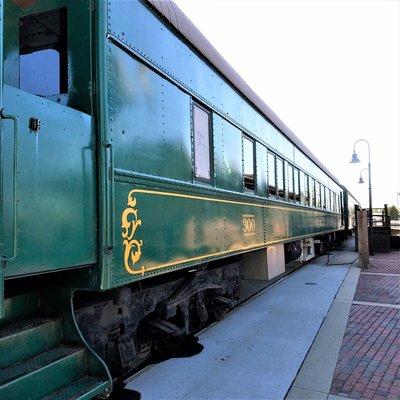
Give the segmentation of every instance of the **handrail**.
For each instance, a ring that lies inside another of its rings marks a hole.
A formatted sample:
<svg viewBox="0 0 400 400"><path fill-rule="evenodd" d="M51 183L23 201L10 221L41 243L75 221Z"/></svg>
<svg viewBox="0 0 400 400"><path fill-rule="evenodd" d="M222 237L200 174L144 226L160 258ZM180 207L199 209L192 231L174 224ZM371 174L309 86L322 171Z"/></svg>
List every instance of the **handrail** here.
<svg viewBox="0 0 400 400"><path fill-rule="evenodd" d="M89 344L85 338L79 327L76 317L74 307L74 297L75 291L71 289L70 300L70 309L73 323L76 331L80 339L86 348L93 356L100 363L104 369L108 379L109 383L109 387L106 389L105 398L108 398L111 394L113 390L113 379L109 369L106 363L95 351Z"/></svg>
<svg viewBox="0 0 400 400"><path fill-rule="evenodd" d="M4 268L6 263L15 260L17 253L17 219L18 203L17 199L18 189L17 181L18 171L18 157L19 135L19 127L18 118L15 116L10 114L6 114L2 108L0 111L0 118L6 120L12 120L14 125L13 136L14 134L14 156L13 169L14 167L13 176L13 195L14 199L13 216L13 251L11 257L6 257L2 256L2 260L1 261Z"/></svg>
<svg viewBox="0 0 400 400"><path fill-rule="evenodd" d="M114 166L114 151L113 146L111 142L104 142L103 145L105 149L106 153L106 159L105 157L106 164L109 164L108 170L108 174L107 174L109 182L106 187L106 194L105 198L106 204L106 227L107 235L106 252L109 253L114 250L115 244L115 240L114 225L115 220L114 209L115 189ZM107 153L109 153L109 158L107 158Z"/></svg>

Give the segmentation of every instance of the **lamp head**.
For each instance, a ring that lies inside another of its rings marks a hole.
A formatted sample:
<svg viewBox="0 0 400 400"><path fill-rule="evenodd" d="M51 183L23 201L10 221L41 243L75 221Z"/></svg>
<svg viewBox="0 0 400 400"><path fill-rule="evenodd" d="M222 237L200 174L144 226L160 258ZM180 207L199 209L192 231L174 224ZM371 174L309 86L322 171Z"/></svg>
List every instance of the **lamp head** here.
<svg viewBox="0 0 400 400"><path fill-rule="evenodd" d="M353 152L352 157L350 163L359 163L360 161L357 154L356 153L354 149Z"/></svg>
<svg viewBox="0 0 400 400"><path fill-rule="evenodd" d="M364 182L363 178L361 177L363 176L360 176L359 181L358 183L361 184L365 183Z"/></svg>

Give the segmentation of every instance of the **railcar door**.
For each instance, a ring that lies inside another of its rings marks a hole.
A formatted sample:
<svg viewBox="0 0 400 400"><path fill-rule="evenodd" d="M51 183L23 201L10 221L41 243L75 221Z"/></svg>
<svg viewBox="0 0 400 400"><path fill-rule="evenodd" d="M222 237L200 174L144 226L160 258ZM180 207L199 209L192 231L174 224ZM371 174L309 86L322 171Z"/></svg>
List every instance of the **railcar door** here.
<svg viewBox="0 0 400 400"><path fill-rule="evenodd" d="M29 275L96 263L97 257L95 179L93 123L91 115L91 13L90 0L4 0L4 27L6 34L4 44L4 84L3 101L4 113L2 123L2 205L1 218L2 228L0 254L3 258L4 274L6 279L18 276Z"/></svg>

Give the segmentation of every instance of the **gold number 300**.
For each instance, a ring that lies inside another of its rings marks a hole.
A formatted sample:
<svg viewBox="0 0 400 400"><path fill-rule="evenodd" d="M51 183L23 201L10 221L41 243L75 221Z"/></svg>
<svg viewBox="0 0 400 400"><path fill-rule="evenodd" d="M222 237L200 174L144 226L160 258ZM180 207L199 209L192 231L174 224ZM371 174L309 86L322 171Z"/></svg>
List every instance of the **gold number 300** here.
<svg viewBox="0 0 400 400"><path fill-rule="evenodd" d="M242 221L243 223L243 233L254 233L256 230L256 225L255 218L253 217L243 217Z"/></svg>

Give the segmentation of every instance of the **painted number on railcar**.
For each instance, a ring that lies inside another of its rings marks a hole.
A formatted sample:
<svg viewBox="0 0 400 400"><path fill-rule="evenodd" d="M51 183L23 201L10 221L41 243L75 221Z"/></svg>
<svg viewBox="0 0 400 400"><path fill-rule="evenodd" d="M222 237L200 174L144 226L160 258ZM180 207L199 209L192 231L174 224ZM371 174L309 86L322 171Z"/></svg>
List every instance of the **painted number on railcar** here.
<svg viewBox="0 0 400 400"><path fill-rule="evenodd" d="M254 235L256 231L256 223L255 216L253 215L246 214L242 215L242 229L244 234L247 235Z"/></svg>

